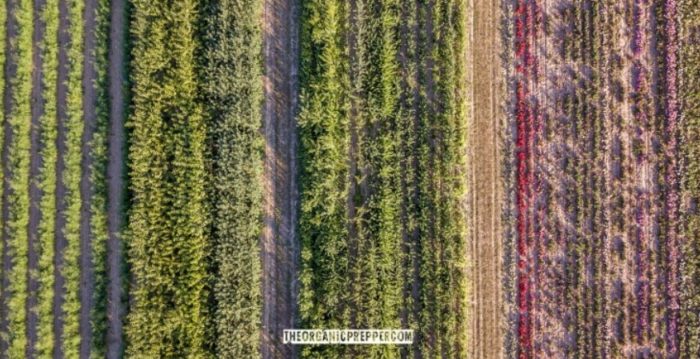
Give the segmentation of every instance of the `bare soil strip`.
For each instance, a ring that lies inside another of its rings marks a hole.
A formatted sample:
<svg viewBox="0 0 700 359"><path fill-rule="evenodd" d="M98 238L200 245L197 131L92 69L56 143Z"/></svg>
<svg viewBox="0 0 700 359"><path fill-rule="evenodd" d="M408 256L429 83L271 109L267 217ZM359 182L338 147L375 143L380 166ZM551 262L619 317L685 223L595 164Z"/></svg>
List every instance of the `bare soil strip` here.
<svg viewBox="0 0 700 359"><path fill-rule="evenodd" d="M122 240L120 235L123 221L124 176L124 122L125 92L124 88L126 83L125 63L126 7L125 0L112 0L110 5L109 66L109 85L110 117L108 143L108 151L109 161L107 170L108 190L108 228L109 234L107 248L108 293L107 316L108 320L107 341L107 358L112 359L119 358L123 351L123 319L125 314L123 280L122 276L124 259Z"/></svg>
<svg viewBox="0 0 700 359"><path fill-rule="evenodd" d="M262 236L263 280L262 354L263 358L293 358L298 355L293 347L281 343L282 329L294 328L297 323L297 301L298 291L297 274L299 251L296 227L298 200L296 155L297 151L296 121L298 86L298 60L299 0L266 0L264 6L264 53L265 77L264 133L266 142L265 153L264 185L265 195L264 201L265 225Z"/></svg>
<svg viewBox="0 0 700 359"><path fill-rule="evenodd" d="M97 0L86 0L84 11L84 60L82 85L83 89L83 99L84 129L82 141L81 178L80 190L81 198L80 246L81 250L80 263L81 274L80 297L81 306L80 315L80 335L81 339L80 352L80 358L89 358L92 343L91 312L94 306L93 300L94 284L94 271L92 253L91 232L90 228L91 218L92 185L91 181L92 157L91 145L96 126L96 90L94 86L97 76L95 65L95 46L96 14Z"/></svg>
<svg viewBox="0 0 700 359"><path fill-rule="evenodd" d="M471 86L472 109L468 127L470 134L468 159L469 167L469 187L471 208L469 228L472 272L471 302L473 306L471 320L470 357L479 358L499 358L503 356L502 348L501 287L501 265L502 261L501 234L501 213L502 203L500 166L499 125L502 114L502 84L500 80L500 35L498 27L500 16L499 2L494 0L473 0L470 8L473 25L470 38Z"/></svg>
<svg viewBox="0 0 700 359"><path fill-rule="evenodd" d="M33 53L32 58L33 64L31 102L32 100L30 141L31 145L30 156L30 186L29 190L30 202L28 233L28 241L29 245L28 252L28 299L26 304L27 316L27 335L28 345L27 350L28 356L33 355L38 337L37 333L38 315L33 309L38 305L37 295L39 288L38 275L38 230L42 215L40 208L41 191L38 183L42 161L40 154L40 121L44 110L42 93L43 89L42 82L43 73L42 58L40 45L44 35L44 26L41 14L45 4L44 0L33 1L34 22L33 27Z"/></svg>

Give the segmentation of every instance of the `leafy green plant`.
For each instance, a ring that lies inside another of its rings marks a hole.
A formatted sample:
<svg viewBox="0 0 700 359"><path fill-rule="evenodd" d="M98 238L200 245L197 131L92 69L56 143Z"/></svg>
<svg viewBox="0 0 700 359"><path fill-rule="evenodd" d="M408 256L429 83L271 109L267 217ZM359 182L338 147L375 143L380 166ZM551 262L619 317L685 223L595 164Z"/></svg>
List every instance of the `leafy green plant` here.
<svg viewBox="0 0 700 359"><path fill-rule="evenodd" d="M7 160L6 166L8 171L4 173L7 193L8 216L4 225L4 230L7 236L7 251L10 270L7 275L8 284L3 295L6 301L8 330L2 337L8 344L7 358L21 358L25 356L27 342L26 333L26 310L28 265L27 261L28 249L29 182L30 146L31 91L33 14L32 2L22 0L14 3L14 7L10 7L8 22L13 21L16 27L15 37L10 40L9 54L11 62L16 64L15 75L7 79L11 95L9 113L6 119L10 133L5 135L10 138L10 142L5 144Z"/></svg>
<svg viewBox="0 0 700 359"><path fill-rule="evenodd" d="M261 271L259 238L262 225L262 202L263 138L261 134L263 89L262 66L262 0L233 1L229 0L211 0L203 10L204 26L202 82L207 128L208 145L210 210L212 248L211 261L211 275L214 300L212 314L215 331L212 341L217 357L236 358L252 358L260 355L260 329L262 314Z"/></svg>
<svg viewBox="0 0 700 359"><path fill-rule="evenodd" d="M130 176L131 206L126 238L133 285L131 289L131 306L126 325L127 357L204 358L211 356L206 341L206 327L208 322L207 295L207 254L210 247L204 232L207 225L205 195L205 130L201 106L196 102L198 85L194 66L196 0L157 1L133 0L131 32L133 40L131 78L131 112L127 124L131 132L128 160Z"/></svg>
<svg viewBox="0 0 700 359"><path fill-rule="evenodd" d="M53 309L54 295L54 256L56 199L55 198L57 149L56 151L57 129L57 111L56 94L58 71L58 0L48 0L43 9L41 16L44 23L46 35L42 41L42 59L43 89L42 98L44 111L40 119L41 129L41 155L43 164L40 175L40 187L42 194L40 205L42 216L38 230L38 244L37 248L39 260L39 288L37 294L37 316L38 320L37 331L36 355L40 358L52 358L54 346L54 331L53 327L54 317Z"/></svg>

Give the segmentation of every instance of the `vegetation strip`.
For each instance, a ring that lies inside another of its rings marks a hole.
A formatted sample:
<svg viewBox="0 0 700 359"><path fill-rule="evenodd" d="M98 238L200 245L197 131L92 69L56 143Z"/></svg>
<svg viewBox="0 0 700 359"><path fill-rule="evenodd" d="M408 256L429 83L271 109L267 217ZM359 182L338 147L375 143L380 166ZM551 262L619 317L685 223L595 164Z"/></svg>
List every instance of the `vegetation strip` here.
<svg viewBox="0 0 700 359"><path fill-rule="evenodd" d="M217 357L255 357L260 351L260 323L262 314L261 265L258 250L261 231L262 197L263 144L260 132L262 96L262 41L260 17L262 9L262 0L249 0L242 3L224 0L211 2L204 10L206 29L204 40L204 86L209 149L207 153L212 173L209 184L212 227L211 232L213 251L212 287L214 292L213 323L215 330L213 341ZM235 333L246 333L243 337Z"/></svg>
<svg viewBox="0 0 700 359"><path fill-rule="evenodd" d="M37 248L39 255L38 322L38 340L35 351L37 358L48 358L53 356L54 340L53 324L54 318L53 308L54 294L54 268L53 264L54 252L56 203L55 195L56 183L56 167L57 153L56 149L57 133L57 108L56 99L58 60L58 0L47 0L41 16L45 26L42 57L43 91L42 97L44 109L41 120L41 129L42 167L40 179L40 186L42 193L40 206L42 217L39 227L39 244Z"/></svg>
<svg viewBox="0 0 700 359"><path fill-rule="evenodd" d="M10 140L6 145L7 157L9 161L5 180L8 184L7 203L9 210L4 229L7 234L7 267L10 272L6 272L8 283L3 294L7 307L7 315L8 327L4 337L8 345L6 355L12 359L26 356L27 337L26 324L27 275L29 195L29 173L31 98L32 46L33 12L31 1L18 0L9 2L8 13L14 24L13 32L8 33L10 40L9 52L14 69L9 79L10 107L6 120L8 124L5 140Z"/></svg>
<svg viewBox="0 0 700 359"><path fill-rule="evenodd" d="M107 179L108 149L109 102L107 72L108 63L109 9L109 0L97 0L95 6L95 36L94 60L95 82L90 86L94 86L96 93L95 104L95 121L92 140L87 145L92 161L90 165L90 209L91 257L94 270L94 285L92 295L93 306L89 309L92 341L89 354L91 358L105 358L107 351L107 323L109 316L107 312L108 305L107 288L107 251L108 229L107 215L108 211L108 183Z"/></svg>
<svg viewBox="0 0 700 359"><path fill-rule="evenodd" d="M700 354L700 285L700 212L698 208L700 204L700 78L696 75L700 69L700 2L696 0L684 0L679 3L680 12L679 54L681 66L679 70L680 105L682 110L680 119L681 142L683 158L682 198L683 204L682 220L683 242L679 245L682 254L681 267L680 319L679 324L679 357L691 357Z"/></svg>
<svg viewBox="0 0 700 359"><path fill-rule="evenodd" d="M207 345L208 299L206 259L209 248L205 230L207 224L205 196L205 130L202 109L198 103L195 65L195 14L199 9L196 2L187 0L153 2L140 0L133 2L131 33L134 41L132 54L137 60L132 65L131 79L133 95L131 113L127 124L132 134L129 155L131 204L127 237L132 277L136 285L131 290L132 304L126 325L127 356L206 357L210 355Z"/></svg>

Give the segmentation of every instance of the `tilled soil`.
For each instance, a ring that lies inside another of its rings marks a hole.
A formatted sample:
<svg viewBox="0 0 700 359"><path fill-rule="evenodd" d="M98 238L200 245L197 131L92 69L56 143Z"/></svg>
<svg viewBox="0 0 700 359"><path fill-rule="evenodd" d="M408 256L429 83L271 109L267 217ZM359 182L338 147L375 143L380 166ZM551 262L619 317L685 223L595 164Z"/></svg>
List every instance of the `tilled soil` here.
<svg viewBox="0 0 700 359"><path fill-rule="evenodd" d="M94 306L93 300L94 296L94 271L92 254L91 213L92 184L91 179L92 155L91 144L95 130L96 118L96 89L94 85L97 77L95 65L95 48L96 12L97 0L86 0L84 12L85 39L84 46L83 78L82 82L83 92L84 127L82 142L82 168L80 189L81 199L80 246L81 250L80 263L81 274L80 297L81 304L80 319L80 334L81 338L80 353L80 358L89 358L92 343L91 312Z"/></svg>
<svg viewBox="0 0 700 359"><path fill-rule="evenodd" d="M110 12L109 57L109 68L108 72L109 80L110 114L108 144L108 153L109 161L107 170L108 190L108 219L107 268L108 283L107 294L108 298L107 311L108 324L107 337L107 358L112 359L120 358L123 351L123 322L125 310L124 303L124 292L122 279L123 265L123 247L120 235L123 224L123 215L122 204L124 196L124 124L124 112L125 100L124 87L126 82L125 73L125 53L126 17L125 0L112 0Z"/></svg>
<svg viewBox="0 0 700 359"><path fill-rule="evenodd" d="M471 345L467 346L471 358L502 358L502 314L501 265L502 261L501 230L502 187L500 181L500 161L501 155L499 131L502 112L502 83L500 79L501 68L499 58L499 2L492 0L474 0L470 16L472 22L469 47L472 51L467 59L470 63L471 103L472 107L469 118L468 183L469 223L469 257L471 261L472 278L470 318L471 323L469 327Z"/></svg>
<svg viewBox="0 0 700 359"><path fill-rule="evenodd" d="M297 354L292 346L282 344L282 330L297 326L297 297L298 289L297 276L299 249L296 227L298 201L296 152L297 147L295 114L297 110L298 80L298 58L299 0L266 0L264 6L264 57L265 73L264 84L265 96L263 132L265 137L264 202L265 224L262 237L263 283L262 358L294 358Z"/></svg>

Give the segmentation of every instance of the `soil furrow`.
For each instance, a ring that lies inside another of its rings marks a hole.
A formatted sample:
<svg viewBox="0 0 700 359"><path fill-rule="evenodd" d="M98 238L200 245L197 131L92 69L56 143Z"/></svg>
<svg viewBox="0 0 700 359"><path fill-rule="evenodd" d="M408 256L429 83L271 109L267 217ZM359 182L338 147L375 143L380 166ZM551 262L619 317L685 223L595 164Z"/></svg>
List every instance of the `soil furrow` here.
<svg viewBox="0 0 700 359"><path fill-rule="evenodd" d="M298 322L297 304L298 290L297 273L299 258L299 247L296 229L298 200L297 177L297 132L296 119L298 95L299 31L299 0L264 0L264 38L265 96L263 129L266 142L264 176L264 197L265 226L261 240L263 253L263 285L262 358L295 358L298 354L293 346L281 344L282 329L294 328Z"/></svg>
<svg viewBox="0 0 700 359"><path fill-rule="evenodd" d="M498 245L501 239L499 221L502 196L498 190L498 184L500 180L500 150L498 146L499 119L501 98L499 79L500 69L497 57L500 52L499 35L497 27L499 4L492 0L474 0L471 17L474 22L471 38L470 69L476 69L472 74L472 109L469 119L468 128L470 136L469 146L470 182L467 189L471 192L471 232L473 276L472 294L475 305L472 318L472 335L470 349L471 356L475 358L498 358L502 357L501 346L501 317L500 269L502 254Z"/></svg>
<svg viewBox="0 0 700 359"><path fill-rule="evenodd" d="M122 275L124 269L123 248L121 233L123 224L124 176L125 169L124 162L124 148L125 136L124 132L125 90L126 80L125 76L126 66L125 56L126 38L126 0L111 0L110 11L110 24L108 60L109 64L108 74L110 114L109 119L107 180L108 184L108 213L107 274L108 278L107 299L107 311L108 325L106 342L108 359L117 359L122 355L124 347L123 340L123 321L125 313L123 280Z"/></svg>
<svg viewBox="0 0 700 359"><path fill-rule="evenodd" d="M91 313L94 307L93 303L95 282L94 274L92 240L93 236L91 232L91 200L93 195L91 182L92 174L92 154L91 145L96 127L96 112L97 100L95 84L97 80L97 74L95 64L95 41L97 0L85 0L84 17L83 80L82 78L83 98L84 128L82 140L82 148L80 193L82 202L80 212L80 270L81 274L80 297L81 306L80 313L80 358L89 358L91 350L92 338Z"/></svg>

